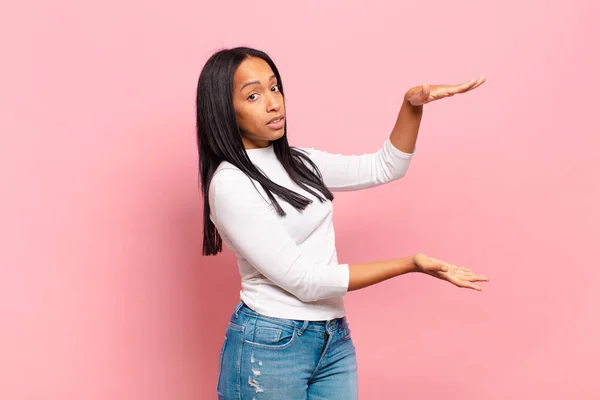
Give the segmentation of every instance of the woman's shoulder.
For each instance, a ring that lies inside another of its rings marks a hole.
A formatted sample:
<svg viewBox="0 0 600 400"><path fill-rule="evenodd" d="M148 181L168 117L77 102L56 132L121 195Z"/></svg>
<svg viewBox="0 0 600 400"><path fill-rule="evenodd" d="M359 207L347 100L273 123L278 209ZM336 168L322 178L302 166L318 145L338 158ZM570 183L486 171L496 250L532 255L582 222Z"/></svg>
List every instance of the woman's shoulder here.
<svg viewBox="0 0 600 400"><path fill-rule="evenodd" d="M219 192L221 196L241 196L254 195L258 194L257 190L261 191L258 183L239 168L229 162L223 161L217 168L210 181L209 190L213 195L217 192Z"/></svg>
<svg viewBox="0 0 600 400"><path fill-rule="evenodd" d="M247 176L244 172L234 165L224 160L217 168L212 176L210 185L211 187L216 186L230 186L234 187L243 183L249 180Z"/></svg>
<svg viewBox="0 0 600 400"><path fill-rule="evenodd" d="M264 202L268 203L267 197L262 187L247 175L240 169L232 164L227 162L222 162L213 175L209 187L209 203L213 211L217 205L226 210L239 207L244 204L246 205L251 201L255 201L262 205Z"/></svg>

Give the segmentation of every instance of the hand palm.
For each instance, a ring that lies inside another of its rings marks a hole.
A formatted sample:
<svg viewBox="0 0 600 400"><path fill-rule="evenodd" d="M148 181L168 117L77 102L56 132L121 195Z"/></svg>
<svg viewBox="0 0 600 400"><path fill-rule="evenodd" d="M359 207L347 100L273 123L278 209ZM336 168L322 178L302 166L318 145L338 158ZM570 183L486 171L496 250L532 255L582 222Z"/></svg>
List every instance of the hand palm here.
<svg viewBox="0 0 600 400"><path fill-rule="evenodd" d="M436 100L454 96L455 94L468 92L478 87L486 81L486 76L479 77L481 78L471 80L471 81L456 85L431 85L424 83L420 86L415 87L410 90L407 95L407 100L414 106L418 106L426 104Z"/></svg>
<svg viewBox="0 0 600 400"><path fill-rule="evenodd" d="M475 282L488 281L486 276L477 274L469 269L445 262L444 261L422 255L416 259L417 266L419 267L420 271L443 280L445 280L459 287L475 289L476 290L481 291L481 287L473 283Z"/></svg>

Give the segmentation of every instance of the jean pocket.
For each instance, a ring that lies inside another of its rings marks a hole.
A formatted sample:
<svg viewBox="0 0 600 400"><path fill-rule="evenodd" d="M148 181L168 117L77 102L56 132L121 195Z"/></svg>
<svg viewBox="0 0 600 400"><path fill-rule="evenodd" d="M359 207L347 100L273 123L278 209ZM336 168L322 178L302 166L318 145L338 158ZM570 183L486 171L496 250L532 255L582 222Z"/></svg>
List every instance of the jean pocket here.
<svg viewBox="0 0 600 400"><path fill-rule="evenodd" d="M282 350L290 346L293 342L297 334L295 327L281 324L258 318L254 327L253 332L247 332L246 334L247 340L244 340L244 343L257 348L277 350Z"/></svg>
<svg viewBox="0 0 600 400"><path fill-rule="evenodd" d="M231 321L228 324L228 330L229 332L234 331L242 332L244 331L244 327L243 326L238 324Z"/></svg>

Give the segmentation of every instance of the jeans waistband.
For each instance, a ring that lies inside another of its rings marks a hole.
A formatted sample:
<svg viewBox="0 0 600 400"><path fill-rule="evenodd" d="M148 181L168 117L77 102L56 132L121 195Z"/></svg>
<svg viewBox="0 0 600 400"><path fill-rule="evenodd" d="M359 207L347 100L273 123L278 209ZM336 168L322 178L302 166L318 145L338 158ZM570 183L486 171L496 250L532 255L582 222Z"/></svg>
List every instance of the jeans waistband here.
<svg viewBox="0 0 600 400"><path fill-rule="evenodd" d="M288 319L267 316L259 313L253 310L242 301L240 301L236 307L234 313L234 317L237 318L240 313L248 317L252 317L264 319L276 323L296 327L303 331L305 330L309 330L321 332L330 331L337 329L346 325L346 317L342 317L329 320L317 321L312 321Z"/></svg>

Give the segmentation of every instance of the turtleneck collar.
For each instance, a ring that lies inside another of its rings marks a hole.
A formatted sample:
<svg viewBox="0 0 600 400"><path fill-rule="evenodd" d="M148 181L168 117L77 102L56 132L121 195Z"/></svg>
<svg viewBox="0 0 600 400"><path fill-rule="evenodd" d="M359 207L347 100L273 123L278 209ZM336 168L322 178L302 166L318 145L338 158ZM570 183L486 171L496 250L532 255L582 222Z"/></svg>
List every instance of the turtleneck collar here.
<svg viewBox="0 0 600 400"><path fill-rule="evenodd" d="M261 158L273 156L275 156L273 143L272 145L271 143L268 147L262 148L246 149L248 156L252 159L257 158L255 157Z"/></svg>

